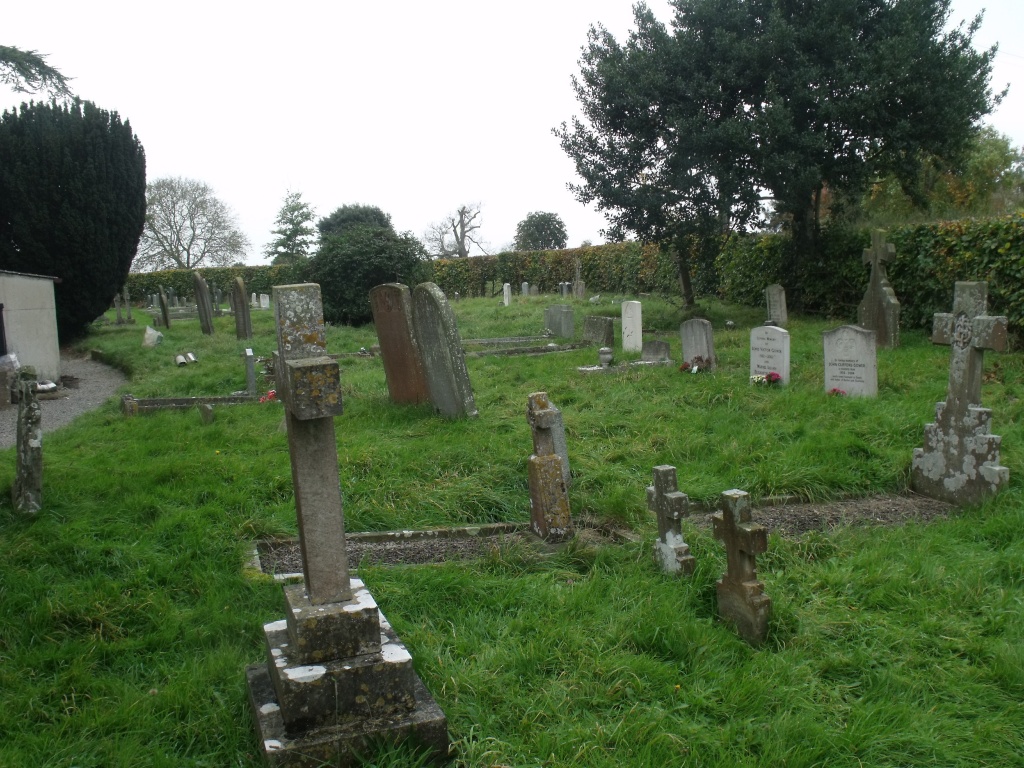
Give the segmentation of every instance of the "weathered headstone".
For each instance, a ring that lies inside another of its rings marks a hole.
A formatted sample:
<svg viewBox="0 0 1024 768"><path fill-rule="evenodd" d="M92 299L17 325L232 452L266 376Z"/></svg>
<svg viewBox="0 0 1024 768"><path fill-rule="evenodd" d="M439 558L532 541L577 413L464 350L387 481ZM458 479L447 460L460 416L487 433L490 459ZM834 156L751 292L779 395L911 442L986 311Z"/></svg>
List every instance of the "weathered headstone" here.
<svg viewBox="0 0 1024 768"><path fill-rule="evenodd" d="M116 312L116 317L115 324L120 325L124 324L124 321L122 313L122 296L116 292L113 298L113 302Z"/></svg>
<svg viewBox="0 0 1024 768"><path fill-rule="evenodd" d="M413 739L442 759L448 752L446 719L416 675L411 656L379 612L372 596L360 580L349 580L333 418L342 408L338 364L326 355L319 285L274 286L273 290L278 338L275 366L278 388L284 402L296 500L305 583L285 586L286 618L264 626L268 663L247 668L246 673L262 751L267 762L276 766L353 765L356 753L381 739L398 740Z"/></svg>
<svg viewBox="0 0 1024 768"><path fill-rule="evenodd" d="M212 335L214 332L212 302L208 284L197 269L193 273L193 280L195 289L197 309L199 317L202 333L206 335Z"/></svg>
<svg viewBox="0 0 1024 768"><path fill-rule="evenodd" d="M130 324L135 324L132 315L132 309L128 287L126 284L123 288L123 298L126 314L126 322Z"/></svg>
<svg viewBox="0 0 1024 768"><path fill-rule="evenodd" d="M693 364L696 358L703 362L702 370L714 371L718 363L715 356L713 330L711 322L705 319L695 318L683 322L680 327L680 333L683 362Z"/></svg>
<svg viewBox="0 0 1024 768"><path fill-rule="evenodd" d="M683 538L681 531L681 518L689 516L689 503L687 495L678 490L676 468L669 465L660 465L653 468L653 484L647 487L647 500L649 510L655 514L658 522L659 535L655 545L656 554L663 571L673 574L692 574L695 566L695 560Z"/></svg>
<svg viewBox="0 0 1024 768"><path fill-rule="evenodd" d="M790 379L790 337L788 332L784 329L772 326L762 326L751 329L750 337L750 376L760 375L765 376L772 372L779 374L781 384L788 384Z"/></svg>
<svg viewBox="0 0 1024 768"><path fill-rule="evenodd" d="M584 318L583 336L583 340L597 344L601 347L613 347L614 341L614 319L610 317L596 316L588 316Z"/></svg>
<svg viewBox="0 0 1024 768"><path fill-rule="evenodd" d="M271 303L271 299L270 295L266 294L260 294L259 305L261 310L269 310Z"/></svg>
<svg viewBox="0 0 1024 768"><path fill-rule="evenodd" d="M571 487L572 482L563 417L561 411L551 402L546 393L540 392L531 394L528 399L527 420L531 428L534 447L533 453L537 455L546 455L553 452L562 459L562 475L566 488Z"/></svg>
<svg viewBox="0 0 1024 768"><path fill-rule="evenodd" d="M521 287L521 296L528 296L529 292L529 282L522 282Z"/></svg>
<svg viewBox="0 0 1024 768"><path fill-rule="evenodd" d="M720 618L735 625L741 637L753 646L759 646L765 639L773 603L764 592L764 584L756 578L756 555L766 552L768 544L767 529L763 526L752 522L749 495L743 491L734 489L721 494L722 510L713 514L713 530L715 538L724 542L727 556L727 571L716 585Z"/></svg>
<svg viewBox="0 0 1024 768"><path fill-rule="evenodd" d="M858 322L861 327L875 331L877 344L883 347L899 347L899 326L900 304L887 277L886 263L895 257L895 246L885 242L885 233L879 229L872 233L872 247L863 251L863 263L871 267L868 287L862 300L858 307Z"/></svg>
<svg viewBox="0 0 1024 768"><path fill-rule="evenodd" d="M409 287L398 283L389 283L374 287L369 294L374 323L379 343L390 399L396 403L422 403L430 399L421 352L414 336L412 316L412 296Z"/></svg>
<svg viewBox="0 0 1024 768"><path fill-rule="evenodd" d="M622 352L642 352L642 306L640 301L624 301L621 306L622 338Z"/></svg>
<svg viewBox="0 0 1024 768"><path fill-rule="evenodd" d="M257 394L257 381L255 367L255 357L252 348L246 348L244 354L246 373L247 393L254 398Z"/></svg>
<svg viewBox="0 0 1024 768"><path fill-rule="evenodd" d="M167 291L168 299L172 307L178 307L178 299L175 288L171 287Z"/></svg>
<svg viewBox="0 0 1024 768"><path fill-rule="evenodd" d="M251 319L250 306L246 299L246 287L242 277L235 276L232 286L233 307L236 329L236 340L250 340L253 336Z"/></svg>
<svg viewBox="0 0 1024 768"><path fill-rule="evenodd" d="M546 307L544 318L545 327L557 337L572 338L575 336L574 316L574 308L570 305L557 304Z"/></svg>
<svg viewBox="0 0 1024 768"><path fill-rule="evenodd" d="M162 287L160 288L159 299L161 315L161 320L164 327L170 329L170 318L169 299Z"/></svg>
<svg viewBox="0 0 1024 768"><path fill-rule="evenodd" d="M788 323L788 316L785 291L781 285L777 284L770 284L764 291L767 307L767 322L784 328Z"/></svg>
<svg viewBox="0 0 1024 768"><path fill-rule="evenodd" d="M585 282L577 278L573 283L573 293L574 297L581 300L586 298L586 286Z"/></svg>
<svg viewBox="0 0 1024 768"><path fill-rule="evenodd" d="M826 392L840 391L847 396L874 397L878 394L876 336L875 331L863 329L857 326L847 325L823 332L824 366L824 386Z"/></svg>
<svg viewBox="0 0 1024 768"><path fill-rule="evenodd" d="M431 403L438 412L447 417L478 416L455 316L442 290L435 283L424 283L417 286L413 292L413 321L414 337L421 353L426 381Z"/></svg>
<svg viewBox="0 0 1024 768"><path fill-rule="evenodd" d="M540 295L539 285L530 285L529 291L529 295L535 297Z"/></svg>
<svg viewBox="0 0 1024 768"><path fill-rule="evenodd" d="M15 511L32 514L42 510L42 470L43 472L41 409L36 396L36 370L31 366L24 366L18 371L16 384L18 393L16 473L12 490L12 500Z"/></svg>
<svg viewBox="0 0 1024 768"><path fill-rule="evenodd" d="M213 293L213 303L214 315L218 317L222 316L222 309L221 305L223 301L223 293L220 287L215 287Z"/></svg>
<svg viewBox="0 0 1024 768"><path fill-rule="evenodd" d="M991 409L981 407L981 387L984 365L983 350L1005 351L1007 339L1007 317L987 315L987 282L956 282L953 313L939 313L934 316L932 343L950 345L951 349L948 389L945 402L936 403L936 422L925 426L924 447L915 449L912 463L911 486L915 492L958 505L979 503L1008 483L1010 470L1000 465L1001 437L991 434Z"/></svg>
<svg viewBox="0 0 1024 768"><path fill-rule="evenodd" d="M642 362L655 363L670 362L670 347L669 342L661 340L647 340L642 343L641 358Z"/></svg>
<svg viewBox="0 0 1024 768"><path fill-rule="evenodd" d="M511 283L503 283L503 296L502 300L504 306L508 307L511 302Z"/></svg>
<svg viewBox="0 0 1024 768"><path fill-rule="evenodd" d="M214 405L206 403L202 403L197 406L198 408L202 424L209 425L215 421L215 416Z"/></svg>
<svg viewBox="0 0 1024 768"><path fill-rule="evenodd" d="M539 392L529 395L528 420L532 428L535 453L528 459L528 474L531 504L531 523L533 531L542 538L549 541L561 541L572 535L571 514L564 475L569 465L555 452L554 439L551 433L555 424L557 409L552 409L545 393Z"/></svg>

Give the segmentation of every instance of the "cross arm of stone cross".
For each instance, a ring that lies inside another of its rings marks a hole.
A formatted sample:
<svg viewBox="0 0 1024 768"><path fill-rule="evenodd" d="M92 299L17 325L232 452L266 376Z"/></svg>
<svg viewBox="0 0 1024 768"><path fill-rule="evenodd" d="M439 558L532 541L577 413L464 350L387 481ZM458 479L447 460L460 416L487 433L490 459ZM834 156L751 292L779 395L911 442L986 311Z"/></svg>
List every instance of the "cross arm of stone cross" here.
<svg viewBox="0 0 1024 768"><path fill-rule="evenodd" d="M729 578L739 581L756 580L753 556L767 551L768 543L767 530L764 526L752 522L749 495L745 492L733 489L722 494L722 510L713 515L713 532L716 539L723 541L727 553Z"/></svg>
<svg viewBox="0 0 1024 768"><path fill-rule="evenodd" d="M875 230L872 234L872 247L864 249L862 259L864 265L883 265L895 257L895 245L885 242L885 233L881 230Z"/></svg>
<svg viewBox="0 0 1024 768"><path fill-rule="evenodd" d="M675 467L668 465L662 465L654 468L653 473L654 484L647 487L647 496L648 508L651 512L655 513L659 520L677 521L689 515L688 495L678 490Z"/></svg>
<svg viewBox="0 0 1024 768"><path fill-rule="evenodd" d="M984 315L971 318L966 317L958 324L957 316L951 313L936 313L933 318L932 340L934 344L965 347L970 346L974 348L1003 352L1007 349L1008 318L1004 316L990 316Z"/></svg>

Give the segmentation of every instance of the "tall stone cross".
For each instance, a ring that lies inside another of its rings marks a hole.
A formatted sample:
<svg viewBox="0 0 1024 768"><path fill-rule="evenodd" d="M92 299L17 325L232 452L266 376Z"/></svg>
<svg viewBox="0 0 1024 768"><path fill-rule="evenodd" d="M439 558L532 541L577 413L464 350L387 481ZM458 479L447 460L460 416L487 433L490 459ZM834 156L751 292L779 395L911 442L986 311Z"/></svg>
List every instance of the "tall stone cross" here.
<svg viewBox="0 0 1024 768"><path fill-rule="evenodd" d="M887 280L887 271L885 265L895 257L895 245L885 242L885 232L881 230L874 230L871 235L871 247L863 251L863 264L871 267L870 280Z"/></svg>
<svg viewBox="0 0 1024 768"><path fill-rule="evenodd" d="M900 304L887 277L886 263L895 258L895 245L885 242L885 232L881 230L874 230L871 236L873 246L863 251L863 263L871 267L869 283L864 296L858 307L858 324L865 329L876 331L877 344L884 347L899 347L899 326Z"/></svg>
<svg viewBox="0 0 1024 768"><path fill-rule="evenodd" d="M278 349L275 353L275 378L278 394L284 404L306 590L313 605L339 602L352 598L348 569L336 440L333 417L341 413L343 407L338 363L326 355L323 310L319 284L273 286Z"/></svg>
<svg viewBox="0 0 1024 768"><path fill-rule="evenodd" d="M911 484L915 491L956 504L978 503L1008 481L1008 469L999 465L1000 437L991 434L991 410L981 407L981 385L984 366L984 350L1005 351L1007 339L1007 317L987 315L987 282L957 282L955 286L953 313L936 313L933 323L932 343L949 345L951 349L947 399L936 406L936 422L925 426L925 446L914 451Z"/></svg>
<svg viewBox="0 0 1024 768"><path fill-rule="evenodd" d="M649 510L655 513L658 522L659 534L655 547L661 567L665 572L675 574L683 573L692 574L695 567L695 560L683 538L681 531L681 519L689 515L689 503L688 496L678 490L676 468L669 465L661 465L653 468L653 484L647 487L647 500Z"/></svg>
<svg viewBox="0 0 1024 768"><path fill-rule="evenodd" d="M767 551L767 528L752 522L749 493L734 489L721 493L722 509L713 515L713 530L715 538L724 542L727 555L727 571L717 583L717 591L720 617L736 626L742 638L752 645L759 645L765 638L771 613L771 600L764 592L764 584L756 578L756 555Z"/></svg>

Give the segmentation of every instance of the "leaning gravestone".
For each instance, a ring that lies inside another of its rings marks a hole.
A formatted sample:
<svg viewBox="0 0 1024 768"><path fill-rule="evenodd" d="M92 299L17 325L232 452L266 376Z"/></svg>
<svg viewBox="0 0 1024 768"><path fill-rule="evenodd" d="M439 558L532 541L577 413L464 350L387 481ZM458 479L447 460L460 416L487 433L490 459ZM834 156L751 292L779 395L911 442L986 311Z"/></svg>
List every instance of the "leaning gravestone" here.
<svg viewBox="0 0 1024 768"><path fill-rule="evenodd" d="M767 551L768 541L766 527L752 522L749 496L746 492L735 489L721 493L722 510L713 514L713 531L715 538L724 542L727 556L727 571L717 583L719 616L725 621L734 625L743 639L753 646L758 646L765 640L773 602L764 592L764 584L756 578L756 555Z"/></svg>
<svg viewBox="0 0 1024 768"><path fill-rule="evenodd" d="M781 384L788 384L790 379L790 339L789 334L786 330L773 326L760 326L751 330L750 341L750 376L765 376L772 372L779 374Z"/></svg>
<svg viewBox="0 0 1024 768"><path fill-rule="evenodd" d="M197 270L193 272L193 279L195 290L197 309L199 317L202 333L206 335L210 335L214 334L212 300L207 282Z"/></svg>
<svg viewBox="0 0 1024 768"><path fill-rule="evenodd" d="M991 434L991 410L981 407L981 385L984 365L983 350L1005 351L1007 339L1007 317L987 315L987 282L956 282L953 312L934 315L932 343L951 345L951 354L947 398L936 405L936 421L925 426L924 448L915 449L912 463L911 486L915 492L958 505L978 504L1008 483L1010 470L1000 465L1001 437Z"/></svg>
<svg viewBox="0 0 1024 768"><path fill-rule="evenodd" d="M381 353L390 398L393 402L419 404L430 399L421 353L413 333L412 308L412 294L407 286L396 282L375 286L369 294L372 313Z"/></svg>
<svg viewBox="0 0 1024 768"><path fill-rule="evenodd" d="M614 343L614 319L610 317L594 316L588 316L584 318L583 336L583 340L597 344L601 347L612 347Z"/></svg>
<svg viewBox="0 0 1024 768"><path fill-rule="evenodd" d="M886 263L895 257L895 246L885 242L885 233L879 229L872 233L872 248L863 250L863 264L871 266L869 284L862 301L858 307L858 322L861 327L875 331L878 345L885 347L899 347L899 326L900 304L887 277Z"/></svg>
<svg viewBox="0 0 1024 768"><path fill-rule="evenodd" d="M640 301L624 301L621 306L622 340L622 352L642 352L642 306Z"/></svg>
<svg viewBox="0 0 1024 768"><path fill-rule="evenodd" d="M424 371L431 403L438 412L447 417L478 416L477 410L454 313L441 289L435 283L424 283L417 286L413 293L413 321L414 337L422 355Z"/></svg>
<svg viewBox="0 0 1024 768"><path fill-rule="evenodd" d="M693 364L694 360L698 358L703 361L702 370L714 371L717 363L715 356L712 324L708 320L696 318L683 322L680 327L680 334L683 353L682 356L685 363Z"/></svg>
<svg viewBox="0 0 1024 768"><path fill-rule="evenodd" d="M823 332L824 366L824 386L827 393L839 391L848 396L876 397L878 392L877 377L877 356L875 338L875 331L863 329L857 326L847 325Z"/></svg>
<svg viewBox="0 0 1024 768"><path fill-rule="evenodd" d="M689 516L689 503L687 495L678 490L676 468L669 465L660 465L653 468L653 484L647 487L647 500L649 510L655 513L658 523L659 535L655 545L656 554L663 571L672 574L692 574L695 567L695 560L683 538L681 531L681 518Z"/></svg>
<svg viewBox="0 0 1024 768"><path fill-rule="evenodd" d="M373 597L360 580L349 578L333 417L342 411L339 364L326 355L322 307L318 285L274 286L278 343L275 361L278 390L284 402L305 583L285 586L286 619L264 625L267 664L248 667L246 673L261 749L267 762L276 766L354 765L358 753L382 739L393 741L413 739L439 758L446 758L449 746L445 717L414 672L411 656L379 612Z"/></svg>
<svg viewBox="0 0 1024 768"><path fill-rule="evenodd" d="M18 396L16 473L12 490L12 501L15 510L22 513L34 514L42 509L42 470L43 472L41 410L36 394L36 372L34 367L24 366L18 371L16 384Z"/></svg>
<svg viewBox="0 0 1024 768"><path fill-rule="evenodd" d="M566 488L571 487L572 482L565 430L562 413L550 400L544 392L532 393L528 398L527 420L531 428L534 446L534 454L539 455L556 454L562 460L562 475Z"/></svg>
<svg viewBox="0 0 1024 768"><path fill-rule="evenodd" d="M784 328L788 323L788 316L785 291L781 285L775 284L771 284L764 291L767 307L767 322Z"/></svg>
<svg viewBox="0 0 1024 768"><path fill-rule="evenodd" d="M566 338L572 338L575 336L574 315L574 308L570 305L551 305L546 308L544 318L545 328L552 332L556 336Z"/></svg>
<svg viewBox="0 0 1024 768"><path fill-rule="evenodd" d="M169 300L163 288L161 286L159 295L159 299L161 315L161 320L164 327L170 329L170 317Z"/></svg>
<svg viewBox="0 0 1024 768"><path fill-rule="evenodd" d="M531 505L531 525L534 532L540 537L548 541L562 541L572 535L572 522L564 474L569 467L556 452L552 432L556 424L556 409L551 408L545 392L530 394L528 402L528 420L532 430L535 453L528 459L528 476ZM557 419L560 423L560 413Z"/></svg>
<svg viewBox="0 0 1024 768"><path fill-rule="evenodd" d="M235 276L232 286L232 296L237 340L246 340L251 339L253 335L249 302L246 299L246 287L242 277Z"/></svg>

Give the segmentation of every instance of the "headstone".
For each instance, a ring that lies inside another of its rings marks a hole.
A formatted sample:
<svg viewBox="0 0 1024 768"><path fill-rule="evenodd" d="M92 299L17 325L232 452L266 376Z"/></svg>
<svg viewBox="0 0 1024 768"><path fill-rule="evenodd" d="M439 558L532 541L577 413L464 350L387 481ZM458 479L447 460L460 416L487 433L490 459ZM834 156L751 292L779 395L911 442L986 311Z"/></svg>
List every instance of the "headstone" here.
<svg viewBox="0 0 1024 768"><path fill-rule="evenodd" d="M257 383L255 367L255 357L252 348L246 348L244 354L246 372L247 392L250 395L255 397L257 394Z"/></svg>
<svg viewBox="0 0 1024 768"><path fill-rule="evenodd" d="M201 419L202 424L207 425L212 424L215 420L215 416L214 405L206 403L202 403L197 406Z"/></svg>
<svg viewBox="0 0 1024 768"><path fill-rule="evenodd" d="M689 515L689 503L687 495L678 490L676 468L669 465L660 465L653 468L653 484L647 487L647 500L649 510L655 514L658 522L659 535L655 545L656 554L663 571L672 574L692 574L695 567L695 560L683 538L681 531L681 519Z"/></svg>
<svg viewBox="0 0 1024 768"><path fill-rule="evenodd" d="M529 296L529 283L524 281L521 285L521 296Z"/></svg>
<svg viewBox="0 0 1024 768"><path fill-rule="evenodd" d="M539 285L530 285L529 291L529 295L535 297L540 295Z"/></svg>
<svg viewBox="0 0 1024 768"><path fill-rule="evenodd" d="M422 403L430 399L421 353L413 333L412 310L412 296L409 287L398 283L390 283L377 286L370 291L369 296L390 398L395 403Z"/></svg>
<svg viewBox="0 0 1024 768"><path fill-rule="evenodd" d="M571 338L575 337L574 314L574 308L570 305L564 305L558 304L546 307L544 319L545 327L553 334L558 337Z"/></svg>
<svg viewBox="0 0 1024 768"><path fill-rule="evenodd" d="M431 403L438 412L447 417L474 416L478 415L454 313L441 289L435 283L424 283L417 286L413 293L413 321L414 337L422 355L424 371Z"/></svg>
<svg viewBox="0 0 1024 768"><path fill-rule="evenodd" d="M43 472L41 409L36 396L36 369L31 366L24 366L17 373L18 410L17 414L16 443L17 447L16 470L12 492L12 501L15 511L33 515L42 509L42 470Z"/></svg>
<svg viewBox="0 0 1024 768"><path fill-rule="evenodd" d="M504 306L508 307L511 302L511 283L503 283L503 302Z"/></svg>
<svg viewBox="0 0 1024 768"><path fill-rule="evenodd" d="M161 320L164 327L170 329L170 320L169 299L161 286L159 297L161 314Z"/></svg>
<svg viewBox="0 0 1024 768"><path fill-rule="evenodd" d="M264 625L268 663L247 668L246 673L262 751L267 762L276 766L353 765L357 754L378 741L414 740L439 757L448 755L447 721L413 670L411 656L379 612L372 596L359 579L349 579L333 417L342 410L338 363L326 355L321 298L317 284L273 287L278 344L275 360L278 390L284 401L305 582L284 587L287 606L285 619Z"/></svg>
<svg viewBox="0 0 1024 768"><path fill-rule="evenodd" d="M247 340L253 337L250 308L249 304L246 300L246 287L242 277L236 276L233 282L232 289L233 305L236 330L236 340Z"/></svg>
<svg viewBox="0 0 1024 768"><path fill-rule="evenodd" d="M154 348L163 341L163 334L155 330L154 328L147 326L142 344L143 348Z"/></svg>
<svg viewBox="0 0 1024 768"><path fill-rule="evenodd" d="M197 309L199 317L202 333L206 335L214 334L212 302L208 285L198 270L193 271L193 272L193 280L195 288Z"/></svg>
<svg viewBox="0 0 1024 768"><path fill-rule="evenodd" d="M562 475L566 488L571 487L572 482L565 430L561 411L550 400L544 392L532 393L528 398L527 421L531 428L534 447L533 453L537 455L546 455L553 452L562 459Z"/></svg>
<svg viewBox="0 0 1024 768"><path fill-rule="evenodd" d="M220 287L215 287L213 293L213 298L214 306L213 304L214 315L219 317L222 316L222 309L221 305L223 300L223 293Z"/></svg>
<svg viewBox="0 0 1024 768"><path fill-rule="evenodd" d="M847 325L823 332L824 364L824 386L827 393L838 391L849 396L876 397L878 392L876 338L875 331L863 329L857 326Z"/></svg>
<svg viewBox="0 0 1024 768"><path fill-rule="evenodd" d="M775 284L771 284L764 291L767 307L767 323L773 324L784 328L788 323L788 316L785 291L781 285Z"/></svg>
<svg viewBox="0 0 1024 768"><path fill-rule="evenodd" d="M556 422L557 409L552 409L545 392L530 394L528 404L528 419L533 433L534 453L528 460L528 474L531 504L531 523L533 531L540 537L548 541L560 541L572 536L572 524L566 484L564 478L569 466L555 451L553 432Z"/></svg>
<svg viewBox="0 0 1024 768"><path fill-rule="evenodd" d="M251 308L255 309L259 308L259 300L256 293L252 293L250 303Z"/></svg>
<svg viewBox="0 0 1024 768"><path fill-rule="evenodd" d="M981 386L984 367L983 350L1005 351L1007 340L1007 317L987 315L987 282L956 282L953 312L934 314L932 343L950 345L951 353L947 396L945 402L936 403L936 422L925 426L924 447L915 449L912 463L911 486L915 492L958 505L976 504L999 491L1009 481L1009 470L999 464L1001 437L991 434L991 409L981 407Z"/></svg>
<svg viewBox="0 0 1024 768"><path fill-rule="evenodd" d="M642 343L641 360L643 362L657 363L670 361L670 347L668 342L660 340L649 340Z"/></svg>
<svg viewBox="0 0 1024 768"><path fill-rule="evenodd" d="M693 365L695 360L699 360L702 370L712 371L716 369L717 365L714 346L713 330L711 322L705 319L695 318L686 321L681 324L680 329L683 362Z"/></svg>
<svg viewBox="0 0 1024 768"><path fill-rule="evenodd" d="M788 384L790 379L790 340L789 333L784 329L772 326L761 326L752 329L750 336L750 376L760 375L765 376L771 372L777 373L781 378L780 384Z"/></svg>
<svg viewBox="0 0 1024 768"><path fill-rule="evenodd" d="M858 322L860 326L876 332L877 344L883 347L899 347L899 326L900 304L887 277L886 263L895 257L895 246L885 242L885 233L879 229L872 233L872 247L863 251L863 264L871 266L869 284L862 300L858 307Z"/></svg>
<svg viewBox="0 0 1024 768"><path fill-rule="evenodd" d="M260 301L259 305L261 310L270 310L271 298L268 294L260 294Z"/></svg>
<svg viewBox="0 0 1024 768"><path fill-rule="evenodd" d="M768 544L767 529L763 526L752 522L749 496L746 492L734 489L721 494L722 510L713 514L713 530L715 538L724 542L727 558L727 571L716 584L720 618L736 627L741 637L751 645L758 646L764 641L772 611L772 601L764 592L764 584L756 578L756 555L766 552Z"/></svg>
<svg viewBox="0 0 1024 768"><path fill-rule="evenodd" d="M642 352L642 306L640 301L624 301L621 306L622 334L622 352Z"/></svg>
<svg viewBox="0 0 1024 768"><path fill-rule="evenodd" d="M121 308L122 300L119 293L115 293L113 299L113 303L116 310L116 318L115 325L121 325L125 323L122 315L122 306Z"/></svg>
<svg viewBox="0 0 1024 768"><path fill-rule="evenodd" d="M171 303L171 306L176 307L178 306L178 299L175 288L170 287L167 292L168 298Z"/></svg>
<svg viewBox="0 0 1024 768"><path fill-rule="evenodd" d="M135 324L132 315L132 310L128 286L126 284L123 288L123 298L126 314L126 322L130 324Z"/></svg>
<svg viewBox="0 0 1024 768"><path fill-rule="evenodd" d="M573 282L573 293L574 297L581 300L586 297L586 286L584 281L578 279Z"/></svg>
<svg viewBox="0 0 1024 768"><path fill-rule="evenodd" d="M583 337L584 341L591 342L597 344L601 347L613 347L614 343L614 319L610 317L596 316L588 316L584 318Z"/></svg>

